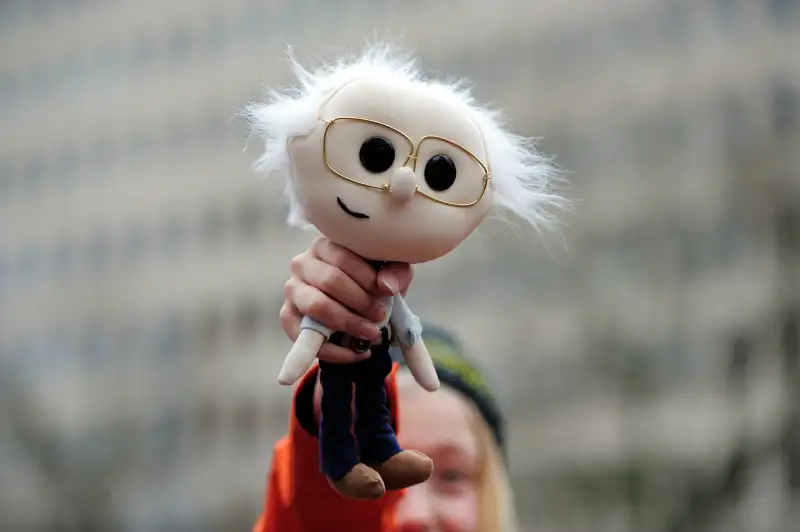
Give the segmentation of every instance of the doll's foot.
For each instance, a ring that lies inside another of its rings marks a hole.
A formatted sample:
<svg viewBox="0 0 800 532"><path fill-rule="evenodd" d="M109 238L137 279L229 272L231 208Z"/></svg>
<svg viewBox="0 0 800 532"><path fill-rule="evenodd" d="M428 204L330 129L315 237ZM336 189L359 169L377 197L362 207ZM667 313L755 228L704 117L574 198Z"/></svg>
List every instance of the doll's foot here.
<svg viewBox="0 0 800 532"><path fill-rule="evenodd" d="M374 470L382 477L386 490L397 490L409 487L426 481L432 476L434 469L433 463L431 459L425 455L416 451L404 450L379 465L373 466Z"/></svg>
<svg viewBox="0 0 800 532"><path fill-rule="evenodd" d="M364 464L360 463L355 466L342 478L335 482L329 480L330 485L340 494L344 497L350 499L380 499L384 494L386 489L383 481L379 473Z"/></svg>

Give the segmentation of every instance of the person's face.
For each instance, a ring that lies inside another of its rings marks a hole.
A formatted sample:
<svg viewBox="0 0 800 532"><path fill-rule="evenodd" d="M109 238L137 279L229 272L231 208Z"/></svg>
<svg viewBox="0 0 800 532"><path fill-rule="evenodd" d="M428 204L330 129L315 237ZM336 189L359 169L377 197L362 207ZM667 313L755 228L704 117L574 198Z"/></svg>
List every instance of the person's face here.
<svg viewBox="0 0 800 532"><path fill-rule="evenodd" d="M290 144L293 173L293 188L308 220L328 238L368 259L414 263L427 262L446 255L470 235L488 213L492 199L487 179L487 157L482 134L470 116L446 98L436 97L424 91L398 87L388 82L369 78L353 82L341 89L320 110L320 120L311 135L293 139Z"/></svg>
<svg viewBox="0 0 800 532"><path fill-rule="evenodd" d="M428 455L434 462L435 473L429 481L407 489L399 504L396 516L399 532L476 532L478 525L478 513L480 469L480 454L479 443L472 429L473 413L465 399L449 388L443 387L435 393L424 391L408 374L402 373L398 376L400 411L400 442L405 448L419 451Z"/></svg>

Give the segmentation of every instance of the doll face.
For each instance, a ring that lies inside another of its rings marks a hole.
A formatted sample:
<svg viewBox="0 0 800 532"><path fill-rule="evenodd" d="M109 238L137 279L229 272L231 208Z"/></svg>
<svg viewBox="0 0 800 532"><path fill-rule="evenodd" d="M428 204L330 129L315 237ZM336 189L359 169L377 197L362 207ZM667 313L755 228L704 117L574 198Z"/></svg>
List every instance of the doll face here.
<svg viewBox="0 0 800 532"><path fill-rule="evenodd" d="M448 101L421 91L404 89L376 79L363 79L346 85L322 106L319 123L310 135L290 141L295 193L310 222L328 238L368 259L420 263L436 259L450 252L469 236L485 217L491 205L491 194L483 138L479 129L467 114Z"/></svg>

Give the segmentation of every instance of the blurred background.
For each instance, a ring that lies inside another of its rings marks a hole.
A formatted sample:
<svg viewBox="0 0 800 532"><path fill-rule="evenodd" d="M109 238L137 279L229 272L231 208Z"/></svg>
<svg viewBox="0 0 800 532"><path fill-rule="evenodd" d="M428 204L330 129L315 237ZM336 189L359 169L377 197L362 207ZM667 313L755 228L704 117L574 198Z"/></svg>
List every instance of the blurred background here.
<svg viewBox="0 0 800 532"><path fill-rule="evenodd" d="M366 37L392 37L418 50L426 69L472 78L478 96L508 110L515 131L541 137L541 147L570 172L568 195L578 202L561 239L488 223L453 255L419 268L409 299L418 315L456 331L488 369L510 421L512 470L524 531L747 532L797 531L800 511L800 0L433 0L429 1L307 0L5 0L0 3L0 531L248 531L261 508L272 445L286 429L291 392L274 384L289 343L277 324L290 257L306 248L311 236L287 229L274 186L250 172L259 147L244 153L245 130L234 114L267 86L291 81L283 55L288 42L303 62L360 50Z"/></svg>

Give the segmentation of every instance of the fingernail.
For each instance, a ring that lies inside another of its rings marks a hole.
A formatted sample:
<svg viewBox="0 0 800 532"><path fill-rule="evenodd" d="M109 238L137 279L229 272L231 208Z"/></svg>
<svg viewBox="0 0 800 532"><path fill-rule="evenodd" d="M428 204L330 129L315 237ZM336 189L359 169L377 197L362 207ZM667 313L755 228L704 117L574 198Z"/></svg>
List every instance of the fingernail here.
<svg viewBox="0 0 800 532"><path fill-rule="evenodd" d="M366 351L368 352L360 353L356 353L355 356L355 360L358 361L362 361L368 359L371 355L371 351Z"/></svg>
<svg viewBox="0 0 800 532"><path fill-rule="evenodd" d="M387 311L386 307L383 302L379 300L373 304L372 308L372 312L378 319L380 321L384 320L386 316L386 311Z"/></svg>
<svg viewBox="0 0 800 532"><path fill-rule="evenodd" d="M399 289L397 285L398 285L397 281L393 279L388 279L384 278L381 282L384 287L393 295L397 293Z"/></svg>
<svg viewBox="0 0 800 532"><path fill-rule="evenodd" d="M359 335L362 339L367 340L371 340L375 338L379 332L379 331L376 325L369 323L362 323L359 327Z"/></svg>

